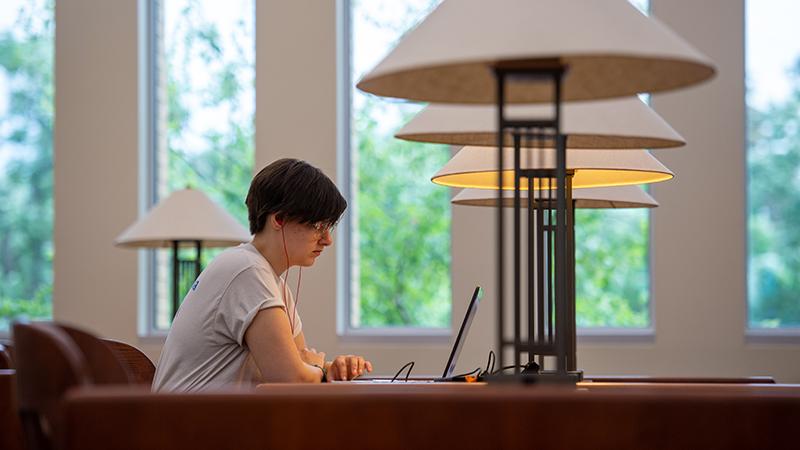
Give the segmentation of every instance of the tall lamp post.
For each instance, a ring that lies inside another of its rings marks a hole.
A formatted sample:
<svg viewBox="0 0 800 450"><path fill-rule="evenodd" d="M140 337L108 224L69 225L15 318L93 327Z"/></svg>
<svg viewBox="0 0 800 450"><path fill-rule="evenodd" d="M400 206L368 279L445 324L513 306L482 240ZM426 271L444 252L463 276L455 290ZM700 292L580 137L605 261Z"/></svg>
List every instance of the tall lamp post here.
<svg viewBox="0 0 800 450"><path fill-rule="evenodd" d="M563 359L567 374L552 379L581 379L582 375L577 366L576 350L574 209L576 205L585 205L587 192L580 188L615 189L607 186L614 186L618 189L671 179L674 174L645 150L567 150L568 164L566 170L569 181L566 227L567 239L566 258L567 271L563 307L557 303L558 293L552 261L557 256L556 199L552 180L546 180L549 184L536 185L543 180L527 179L527 190L515 192L507 188L513 168L507 156L505 169L500 172L504 179L504 190L498 192L496 181L497 172L491 153L479 147L464 147L431 179L435 183L452 187L484 189L484 198L491 193L495 196L494 206L498 205L497 196L502 195L502 206L525 208L527 223L531 225L514 250L514 266L518 272L524 267L529 274L534 273L522 287L528 289L525 297L516 296L512 304L514 337L513 346L514 368L519 373L524 353L532 362L538 355L542 371L535 374L526 372L525 376L544 375L550 377L554 372L546 369L542 363L544 355ZM554 149L522 149L522 156L516 165L526 172L551 171L557 162ZM563 355L557 354L554 344L559 337L565 346ZM527 259L521 260L522 249L527 249ZM558 316L559 307L563 308L561 321ZM503 152L509 154L514 150L506 147Z"/></svg>
<svg viewBox="0 0 800 450"><path fill-rule="evenodd" d="M658 202L640 187L631 185L607 187L573 189L571 209L617 209L654 208L658 206ZM493 190L467 188L463 190L453 197L451 202L455 205L485 207L497 207L497 193ZM542 214L547 215L553 207L551 200L555 196L543 190L522 191L523 208L532 208L534 215ZM536 325L541 324L543 330L547 311L542 310L543 314L538 311L530 310L521 313L528 316L529 328L526 333L531 334L537 332ZM573 272L569 304L568 323L573 332L577 330L575 300L576 279ZM570 339L568 343L568 371L578 371L577 360L576 339ZM535 246L550 240L548 227L540 227L533 238ZM502 191L502 208L512 208L514 204L513 192ZM538 355L538 369L545 370L544 356L528 353L528 362L535 361ZM575 244L571 249L571 266L575 268ZM571 230L573 243L575 243L573 226ZM520 317L514 317L515 323L520 321ZM519 359L521 355L515 353L515 359ZM530 202L528 196L533 196Z"/></svg>

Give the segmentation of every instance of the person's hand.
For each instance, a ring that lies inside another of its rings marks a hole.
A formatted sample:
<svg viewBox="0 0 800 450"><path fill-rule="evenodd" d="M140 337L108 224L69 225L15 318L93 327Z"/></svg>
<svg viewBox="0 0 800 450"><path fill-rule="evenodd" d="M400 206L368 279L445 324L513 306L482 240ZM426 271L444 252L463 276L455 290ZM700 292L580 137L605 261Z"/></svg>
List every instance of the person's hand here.
<svg viewBox="0 0 800 450"><path fill-rule="evenodd" d="M354 355L341 355L336 357L333 361L326 363L327 375L328 380L351 380L365 373L373 370L371 362L365 360L363 357Z"/></svg>
<svg viewBox="0 0 800 450"><path fill-rule="evenodd" d="M300 351L300 356L302 360L308 364L317 366L322 367L326 364L325 361L325 352L318 352L313 348L305 348Z"/></svg>

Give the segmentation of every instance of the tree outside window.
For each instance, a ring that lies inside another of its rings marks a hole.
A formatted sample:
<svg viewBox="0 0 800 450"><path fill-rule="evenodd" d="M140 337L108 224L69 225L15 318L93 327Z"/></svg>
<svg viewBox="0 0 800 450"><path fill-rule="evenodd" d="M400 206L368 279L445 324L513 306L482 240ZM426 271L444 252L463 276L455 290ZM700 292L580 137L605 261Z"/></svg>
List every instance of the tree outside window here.
<svg viewBox="0 0 800 450"><path fill-rule="evenodd" d="M800 16L800 4L792 0L751 0L746 3L746 71L748 211L748 323L750 328L800 328L800 36L795 19Z"/></svg>
<svg viewBox="0 0 800 450"><path fill-rule="evenodd" d="M53 0L4 0L0 5L0 200L0 301L0 333L8 331L11 322L18 319L45 319L51 317L53 242L53 172L52 155L53 99L54 5Z"/></svg>
<svg viewBox="0 0 800 450"><path fill-rule="evenodd" d="M449 147L409 143L391 138L393 133L421 109L422 105L369 96L354 89L351 120L353 149L350 154L356 195L353 210L351 267L356 288L351 296L349 324L353 327L421 326L447 328L450 323L450 230L449 189L430 184L429 178L451 157ZM650 325L649 284L649 214L646 210L605 211L581 210L576 212L577 266L577 310L579 327L646 327ZM391 1L353 0L351 4L351 69L354 82L375 65L404 34L438 5L438 0ZM630 0L646 14L649 0Z"/></svg>
<svg viewBox="0 0 800 450"><path fill-rule="evenodd" d="M236 0L221 2L214 0L156 0L153 4L156 12L153 26L158 52L155 62L158 85L153 97L159 119L156 126L157 140L155 151L156 169L154 189L158 198L165 198L170 192L188 187L203 191L242 223L247 224L247 213L244 199L253 173L254 157L254 112L255 106L254 65L255 57L254 0ZM168 329L171 319L171 256L168 251L158 250L156 256L154 329ZM221 250L203 250L202 261L207 262ZM189 280L178 288L183 297L194 280ZM194 258L193 250L186 250L185 260Z"/></svg>
<svg viewBox="0 0 800 450"><path fill-rule="evenodd" d="M350 152L353 198L350 202L351 226L351 273L353 279L348 321L351 328L423 327L428 328L449 328L451 308L450 259L450 218L449 189L431 184L429 178L451 158L448 146L434 146L405 142L393 138L393 134L423 106L370 96L353 89L351 111L352 148ZM381 59L389 47L393 47L406 32L438 5L440 0L416 0L399 2L391 0L351 0L351 79L356 81Z"/></svg>

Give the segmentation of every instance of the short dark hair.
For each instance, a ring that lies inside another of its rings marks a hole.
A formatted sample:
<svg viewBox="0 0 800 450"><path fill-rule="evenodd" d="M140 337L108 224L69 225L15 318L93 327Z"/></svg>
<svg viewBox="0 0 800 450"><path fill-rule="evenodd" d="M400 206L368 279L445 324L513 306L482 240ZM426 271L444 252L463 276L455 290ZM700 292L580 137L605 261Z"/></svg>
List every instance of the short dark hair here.
<svg viewBox="0 0 800 450"><path fill-rule="evenodd" d="M328 226L336 225L348 204L335 185L321 170L301 160L286 158L275 161L262 169L252 180L245 203L248 209L249 226L251 234L256 234L264 229L269 214L277 214L282 220L293 220L303 223L322 223Z"/></svg>

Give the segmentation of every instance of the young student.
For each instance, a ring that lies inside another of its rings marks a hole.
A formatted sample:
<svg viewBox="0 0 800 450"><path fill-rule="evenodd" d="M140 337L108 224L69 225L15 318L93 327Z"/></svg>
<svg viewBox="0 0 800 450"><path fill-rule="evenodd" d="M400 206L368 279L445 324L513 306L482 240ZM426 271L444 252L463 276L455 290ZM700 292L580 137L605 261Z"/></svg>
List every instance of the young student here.
<svg viewBox="0 0 800 450"><path fill-rule="evenodd" d="M371 363L360 356L345 355L326 362L324 353L307 348L295 299L285 281L289 267L298 266L298 287L303 267L312 266L325 249L332 244L332 231L347 205L333 182L318 169L303 161L281 158L263 169L253 178L246 200L252 241L227 250L218 255L199 276L177 312L160 356L152 388L161 391L192 391L221 387L271 382L302 382L313 383L329 380L349 380L372 370Z"/></svg>

